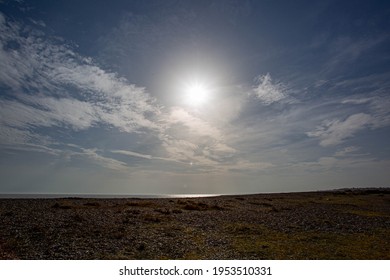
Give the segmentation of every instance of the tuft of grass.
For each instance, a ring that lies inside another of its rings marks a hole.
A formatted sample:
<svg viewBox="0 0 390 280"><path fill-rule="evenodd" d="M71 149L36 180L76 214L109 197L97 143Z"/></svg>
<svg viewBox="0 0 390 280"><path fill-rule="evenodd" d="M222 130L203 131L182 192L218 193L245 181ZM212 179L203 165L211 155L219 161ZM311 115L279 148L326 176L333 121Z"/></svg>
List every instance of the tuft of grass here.
<svg viewBox="0 0 390 280"><path fill-rule="evenodd" d="M73 215L72 219L74 220L72 221L79 222L83 222L84 220L79 214L75 214L76 215Z"/></svg>
<svg viewBox="0 0 390 280"><path fill-rule="evenodd" d="M189 204L185 205L183 209L192 211L196 210L194 211L201 211L202 209L199 205L193 204Z"/></svg>
<svg viewBox="0 0 390 280"><path fill-rule="evenodd" d="M84 207L85 206L100 207L100 203L96 202L86 202L88 203L84 203Z"/></svg>
<svg viewBox="0 0 390 280"><path fill-rule="evenodd" d="M64 203L61 203L61 204L57 202L53 205L52 204L52 208L57 209L71 209L72 207L72 205Z"/></svg>
<svg viewBox="0 0 390 280"><path fill-rule="evenodd" d="M212 205L210 205L201 202L197 203L190 202L183 207L184 210L197 211L217 210L224 210L226 209L216 204Z"/></svg>
<svg viewBox="0 0 390 280"><path fill-rule="evenodd" d="M225 208L215 204L216 205L212 205L208 208L211 210L221 210L219 211L225 210Z"/></svg>
<svg viewBox="0 0 390 280"><path fill-rule="evenodd" d="M127 202L126 204L127 206L136 207L152 207L156 205L150 201L139 201L137 202Z"/></svg>
<svg viewBox="0 0 390 280"><path fill-rule="evenodd" d="M141 214L141 211L137 209L132 209L134 210L127 210L126 213L129 214L133 215L137 215Z"/></svg>
<svg viewBox="0 0 390 280"><path fill-rule="evenodd" d="M120 240L121 239L125 238L126 236L124 232L124 229L123 228L119 228L118 231L111 234L111 238L114 239Z"/></svg>
<svg viewBox="0 0 390 280"><path fill-rule="evenodd" d="M154 211L162 214L167 215L171 214L171 211L168 209L155 209Z"/></svg>
<svg viewBox="0 0 390 280"><path fill-rule="evenodd" d="M265 202L249 202L250 204L255 205L266 207L273 207L273 204Z"/></svg>
<svg viewBox="0 0 390 280"><path fill-rule="evenodd" d="M363 210L353 209L355 210L347 210L344 212L348 213L353 214L360 216L369 217L388 217L390 216L385 213L375 211Z"/></svg>
<svg viewBox="0 0 390 280"><path fill-rule="evenodd" d="M343 205L347 205L355 207L359 207L363 206L367 202L363 200L357 195L337 195L329 194L321 197L314 202L317 203L326 204Z"/></svg>
<svg viewBox="0 0 390 280"><path fill-rule="evenodd" d="M143 217L144 221L146 221L156 223L160 223L162 221L160 217L154 215L148 214L147 214Z"/></svg>
<svg viewBox="0 0 390 280"><path fill-rule="evenodd" d="M186 205L184 204L189 203L185 200L179 200L178 199L177 204L182 205Z"/></svg>

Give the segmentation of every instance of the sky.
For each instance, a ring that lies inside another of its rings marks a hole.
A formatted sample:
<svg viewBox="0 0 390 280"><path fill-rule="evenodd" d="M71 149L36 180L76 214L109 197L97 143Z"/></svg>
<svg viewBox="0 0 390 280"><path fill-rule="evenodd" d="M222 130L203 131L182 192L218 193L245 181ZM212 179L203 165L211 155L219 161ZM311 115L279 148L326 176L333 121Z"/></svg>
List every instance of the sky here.
<svg viewBox="0 0 390 280"><path fill-rule="evenodd" d="M390 1L302 1L256 0L194 1L184 0L146 1L136 0L90 1L0 0L0 193L131 194L221 194L307 191L354 187L389 187L390 176Z"/></svg>

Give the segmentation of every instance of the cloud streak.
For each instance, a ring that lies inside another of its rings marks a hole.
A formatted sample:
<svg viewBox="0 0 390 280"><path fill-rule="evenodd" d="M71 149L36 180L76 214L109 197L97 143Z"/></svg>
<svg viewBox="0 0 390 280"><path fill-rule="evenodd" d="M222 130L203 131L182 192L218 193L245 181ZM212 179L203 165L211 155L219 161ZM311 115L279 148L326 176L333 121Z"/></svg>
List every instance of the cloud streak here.
<svg viewBox="0 0 390 280"><path fill-rule="evenodd" d="M313 131L308 132L307 135L310 137L316 137L320 139L320 145L325 147L339 144L351 137L359 131L369 126L372 122L372 118L369 114L359 113L350 116L343 121L337 120L325 121Z"/></svg>
<svg viewBox="0 0 390 280"><path fill-rule="evenodd" d="M352 98L347 98L334 102L334 107L339 104L348 105L349 110L356 108L362 109L362 105L365 112L361 112L350 115L343 119L324 120L321 125L317 126L314 130L307 132L307 136L317 138L320 140L320 145L326 147L340 144L352 137L357 133L366 129L377 129L386 127L390 125L390 100L386 95L380 94L359 96Z"/></svg>

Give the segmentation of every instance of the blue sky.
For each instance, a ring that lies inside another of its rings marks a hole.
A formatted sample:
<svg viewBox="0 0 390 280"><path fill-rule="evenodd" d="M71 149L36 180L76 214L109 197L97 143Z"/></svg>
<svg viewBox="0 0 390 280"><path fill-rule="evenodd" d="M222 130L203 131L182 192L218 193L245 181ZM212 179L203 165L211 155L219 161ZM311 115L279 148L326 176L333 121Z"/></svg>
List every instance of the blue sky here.
<svg viewBox="0 0 390 280"><path fill-rule="evenodd" d="M388 187L390 176L390 51L390 4L386 1L178 1L70 1L13 1L1 0L0 9L0 193L95 193L118 194L225 193L283 192L328 189L346 187Z"/></svg>

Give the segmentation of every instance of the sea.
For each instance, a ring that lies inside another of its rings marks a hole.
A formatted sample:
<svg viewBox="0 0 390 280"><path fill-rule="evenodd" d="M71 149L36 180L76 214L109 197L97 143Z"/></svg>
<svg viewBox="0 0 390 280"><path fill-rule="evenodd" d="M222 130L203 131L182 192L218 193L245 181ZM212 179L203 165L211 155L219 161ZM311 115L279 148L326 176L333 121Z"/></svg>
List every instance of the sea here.
<svg viewBox="0 0 390 280"><path fill-rule="evenodd" d="M224 194L78 194L74 193L70 194L59 194L33 193L0 193L0 199L39 199L62 198L102 198L106 199L123 198L141 198L145 199L152 198L191 198L212 197L218 197Z"/></svg>

